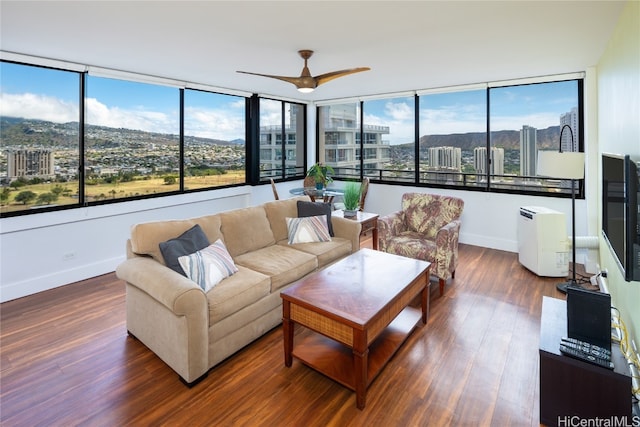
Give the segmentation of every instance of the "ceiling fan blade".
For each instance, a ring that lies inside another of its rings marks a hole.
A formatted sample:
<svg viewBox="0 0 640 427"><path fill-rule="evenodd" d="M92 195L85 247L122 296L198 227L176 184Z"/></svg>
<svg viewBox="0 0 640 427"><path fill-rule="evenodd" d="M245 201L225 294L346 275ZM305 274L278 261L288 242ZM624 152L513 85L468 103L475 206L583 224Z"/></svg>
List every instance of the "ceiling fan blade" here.
<svg viewBox="0 0 640 427"><path fill-rule="evenodd" d="M254 75L276 79L294 84L300 92L309 93L313 91L317 86L337 78L351 74L370 70L370 67L362 67L331 72L312 77L307 64L307 60L312 56L313 52L312 50L301 50L297 52L304 60L304 66L301 75L298 77L293 77L273 75L241 71L236 71L239 73Z"/></svg>
<svg viewBox="0 0 640 427"><path fill-rule="evenodd" d="M301 80L301 77L290 77L284 76L270 75L257 73L242 71L236 71L239 73L254 75L276 79L291 83L295 85L299 85Z"/></svg>
<svg viewBox="0 0 640 427"><path fill-rule="evenodd" d="M316 80L317 86L327 82L340 77L356 73L365 71L369 71L371 69L368 67L360 67L358 68L348 69L331 72L319 75L314 78Z"/></svg>

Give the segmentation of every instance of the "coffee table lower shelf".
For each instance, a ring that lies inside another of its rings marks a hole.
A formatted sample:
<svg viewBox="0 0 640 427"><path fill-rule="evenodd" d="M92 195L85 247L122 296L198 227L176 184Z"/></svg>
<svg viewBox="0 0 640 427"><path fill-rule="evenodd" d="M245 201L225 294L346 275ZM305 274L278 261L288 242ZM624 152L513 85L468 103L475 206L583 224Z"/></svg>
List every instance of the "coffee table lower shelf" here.
<svg viewBox="0 0 640 427"><path fill-rule="evenodd" d="M323 374L335 381L352 390L356 391L356 383L353 352L350 348L321 334L308 329L295 345L291 355L306 365ZM422 317L422 310L407 306L369 346L366 386L368 387L408 337Z"/></svg>

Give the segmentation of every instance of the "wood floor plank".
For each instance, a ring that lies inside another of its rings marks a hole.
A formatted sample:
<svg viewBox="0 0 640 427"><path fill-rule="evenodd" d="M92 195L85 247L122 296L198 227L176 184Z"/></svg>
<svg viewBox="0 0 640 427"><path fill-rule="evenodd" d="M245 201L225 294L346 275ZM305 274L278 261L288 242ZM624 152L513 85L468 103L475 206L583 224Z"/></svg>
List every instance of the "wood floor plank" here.
<svg viewBox="0 0 640 427"><path fill-rule="evenodd" d="M175 373L140 342L126 334L124 285L113 273L0 304L0 425L5 426L141 425L238 426L342 426L538 425L538 343L542 295L564 298L554 287L558 279L537 277L518 263L516 254L461 244L460 263L454 280L449 281L441 298L436 283L432 286L429 324L419 325L368 389L366 409L357 410L354 393L295 360L290 369L284 366L281 326L276 328L213 369L205 380L190 389L184 386ZM296 337L306 333L298 327Z"/></svg>

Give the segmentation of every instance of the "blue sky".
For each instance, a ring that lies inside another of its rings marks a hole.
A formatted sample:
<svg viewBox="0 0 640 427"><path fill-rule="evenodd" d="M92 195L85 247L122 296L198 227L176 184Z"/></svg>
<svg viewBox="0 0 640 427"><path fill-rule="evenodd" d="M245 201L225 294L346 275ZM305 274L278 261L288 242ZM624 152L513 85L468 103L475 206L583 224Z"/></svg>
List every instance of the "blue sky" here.
<svg viewBox="0 0 640 427"><path fill-rule="evenodd" d="M542 129L559 124L559 116L577 106L577 83L573 81L564 82L495 88L491 89L491 126L493 131L520 129L524 124ZM433 94L420 96L420 134L444 134L478 132L486 131L486 90L481 90ZM366 124L375 124L383 126L389 126L391 135L383 137L392 144L406 143L414 141L413 130L414 113L413 97L402 97L364 102L364 120Z"/></svg>
<svg viewBox="0 0 640 427"><path fill-rule="evenodd" d="M177 134L179 94L177 88L90 76L86 86L87 122L92 124ZM1 114L61 122L78 121L78 107L79 79L76 73L5 63L0 63ZM525 125L543 128L558 124L559 116L577 105L577 82L561 82L549 84L494 88L491 92L491 130L518 129ZM485 131L486 122L485 90L422 96L420 102L420 134L447 134ZM244 138L244 98L196 91L185 91L185 134L229 140ZM413 131L414 109L412 97L365 101L364 112L365 124L389 126L391 133L384 138L392 144L412 142L414 138ZM262 102L262 122L279 122L279 101L273 111L268 102Z"/></svg>

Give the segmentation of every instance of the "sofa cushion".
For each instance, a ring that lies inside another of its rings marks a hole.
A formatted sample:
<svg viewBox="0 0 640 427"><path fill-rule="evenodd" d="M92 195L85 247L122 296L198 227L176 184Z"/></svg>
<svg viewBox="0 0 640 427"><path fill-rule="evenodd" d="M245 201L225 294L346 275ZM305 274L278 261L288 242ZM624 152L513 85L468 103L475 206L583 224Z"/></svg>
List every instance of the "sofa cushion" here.
<svg viewBox="0 0 640 427"><path fill-rule="evenodd" d="M263 273L271 278L271 293L313 271L317 268L317 259L314 255L285 246L281 245L272 245L234 258L237 265L241 265L253 270Z"/></svg>
<svg viewBox="0 0 640 427"><path fill-rule="evenodd" d="M221 230L221 217L217 214L212 215L207 215L192 219L197 224L199 224L210 242L214 242L219 239L224 240Z"/></svg>
<svg viewBox="0 0 640 427"><path fill-rule="evenodd" d="M206 294L209 307L209 326L210 326L246 307L256 302L269 295L271 282L268 276L251 270L242 266L238 266L238 272L235 274L223 280Z"/></svg>
<svg viewBox="0 0 640 427"><path fill-rule="evenodd" d="M352 245L351 240L334 236L329 242L307 243L303 243L292 245L290 245L291 248L312 254L317 256L318 268L324 267L341 258L347 256L351 253ZM279 241L278 244L288 246L288 240Z"/></svg>
<svg viewBox="0 0 640 427"><path fill-rule="evenodd" d="M178 259L180 265L188 278L195 282L206 292L215 286L222 280L232 275L238 271L222 240L218 239L217 241L207 247L189 255L181 256Z"/></svg>
<svg viewBox="0 0 640 427"><path fill-rule="evenodd" d="M189 255L209 246L209 241L199 225L196 224L188 230L183 233L179 236L159 243L159 247L165 262L166 266L179 273L186 276L185 272L178 261L181 256Z"/></svg>
<svg viewBox="0 0 640 427"><path fill-rule="evenodd" d="M271 227L275 241L279 241L288 238L288 230L285 217L298 217L297 202L300 201L305 201L310 202L310 198L307 196L300 196L287 199L267 202L263 206L267 214Z"/></svg>
<svg viewBox="0 0 640 427"><path fill-rule="evenodd" d="M335 236L333 229L332 222L332 204L330 203L311 202L298 200L297 205L298 217L307 217L321 215L326 215L327 219L327 226L331 237Z"/></svg>
<svg viewBox="0 0 640 427"><path fill-rule="evenodd" d="M286 218L288 230L288 243L291 244L317 242L326 242L331 240L331 238L327 225L326 215L320 215L316 216L299 218Z"/></svg>
<svg viewBox="0 0 640 427"><path fill-rule="evenodd" d="M262 206L257 206L224 212L219 214L221 221L221 230L224 237L224 241L230 254L235 258L240 255L275 244L275 240L265 210Z"/></svg>

